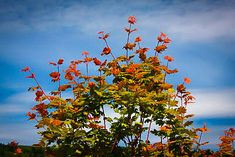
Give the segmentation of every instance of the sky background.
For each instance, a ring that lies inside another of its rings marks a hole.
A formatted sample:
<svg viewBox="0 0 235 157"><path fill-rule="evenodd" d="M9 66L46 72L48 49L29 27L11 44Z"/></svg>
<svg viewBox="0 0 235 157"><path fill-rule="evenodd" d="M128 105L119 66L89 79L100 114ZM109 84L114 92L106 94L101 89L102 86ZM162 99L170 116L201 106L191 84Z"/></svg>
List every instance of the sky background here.
<svg viewBox="0 0 235 157"><path fill-rule="evenodd" d="M95 1L83 0L39 0L41 1L29 0L20 1L14 0L0 0L0 99L0 143L7 143L14 139L22 144L29 145L37 143L39 137L34 128L34 123L27 120L26 114L35 103L33 93L27 92L27 88L34 85L32 80L25 79L25 74L19 71L26 66L30 66L37 76L42 86L47 90L46 87L50 86L50 79L48 75L53 69L48 63L50 61L57 61L60 57L65 59L64 69L68 65L69 61L76 59L81 59L81 51L89 51L91 56L98 57L104 46L103 42L99 40L97 32L101 31L110 32L109 44L117 56L125 53L122 48L126 40L126 33L123 28L128 26L127 19L130 15L136 16L137 20L135 27L139 30L132 35L132 39L138 36L142 37L143 41L142 45L151 49L153 54L153 49L156 43L156 38L160 32L166 33L173 41L165 53L165 55L172 55L176 60L170 65L179 69L179 73L172 77L167 78L169 82L174 84L181 83L184 77L188 77L193 81L188 87L192 93L196 98L196 103L190 106L189 112L195 114L195 121L194 126L199 127L206 123L211 131L205 135L202 140L209 140L211 144L207 147L215 148L215 144L219 142L219 136L223 134L223 130L227 129L231 127L235 128L235 48L235 1L229 0L199 0L195 1L181 0L125 0L106 0Z"/></svg>

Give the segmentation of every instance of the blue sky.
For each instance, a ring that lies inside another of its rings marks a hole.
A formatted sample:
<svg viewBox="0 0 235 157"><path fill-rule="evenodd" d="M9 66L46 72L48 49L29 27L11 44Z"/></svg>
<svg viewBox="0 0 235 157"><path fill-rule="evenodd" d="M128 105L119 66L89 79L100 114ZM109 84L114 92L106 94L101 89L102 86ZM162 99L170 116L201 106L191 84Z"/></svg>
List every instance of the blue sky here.
<svg viewBox="0 0 235 157"><path fill-rule="evenodd" d="M30 66L37 75L43 87L47 87L50 82L48 75L52 69L48 62L55 61L60 58L64 58L67 63L71 60L81 58L81 51L89 51L92 56L98 57L104 45L98 38L97 32L102 30L110 33L109 41L110 45L117 55L124 53L122 48L126 38L126 33L122 30L127 24L127 20L128 16L132 15L136 16L137 20L136 26L139 30L132 37L141 36L145 46L153 49L156 42L155 39L160 32L166 33L173 41L165 54L174 56L175 60L171 67L177 67L180 72L173 77L168 77L168 81L175 84L179 83L185 76L191 78L192 82L189 87L193 94L197 99L196 103L190 106L189 112L195 114L195 125L199 126L206 122L211 131L205 136L205 140L210 140L212 144L218 143L218 136L223 134L223 130L231 127L235 127L235 75L234 71L235 63L235 1L227 0L200 0L194 1L174 0L170 1L166 0L128 0L130 1L118 0L101 1L45 0L36 1L30 0L19 1L13 0L0 0L0 70L1 74L0 81L0 142L6 143L14 139L18 140L22 144L32 144L37 142L38 136L32 122L27 121L25 114L34 104L33 99L33 93L27 92L27 88L33 85L33 82L24 78L24 75L19 70L26 66Z"/></svg>

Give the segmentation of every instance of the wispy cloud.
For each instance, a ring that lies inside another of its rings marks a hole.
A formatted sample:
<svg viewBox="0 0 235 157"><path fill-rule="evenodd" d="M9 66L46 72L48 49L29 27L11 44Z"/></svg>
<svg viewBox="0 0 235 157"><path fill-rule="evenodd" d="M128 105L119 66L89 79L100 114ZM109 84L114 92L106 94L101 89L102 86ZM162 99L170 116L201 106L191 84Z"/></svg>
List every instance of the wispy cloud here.
<svg viewBox="0 0 235 157"><path fill-rule="evenodd" d="M213 40L219 38L227 38L235 36L235 31L233 27L235 23L233 19L235 15L234 7L234 3L230 1L224 1L222 4L217 1L204 1L182 2L177 1L170 3L162 1L150 1L148 3L139 1L134 2L130 1L101 1L98 3L73 3L65 5L62 3L55 3L58 1L54 1L55 5L37 2L42 5L37 5L30 3L28 5L24 5L24 3L17 3L9 8L9 6L0 13L3 19L0 25L0 30L2 31L11 29L12 30L34 30L41 31L65 28L73 28L88 34L96 32L98 28L110 31L115 30L125 25L126 19L129 15L136 15L139 20L138 22L139 27L144 30L149 34L155 33L160 31L164 31L178 39L185 41L200 41Z"/></svg>
<svg viewBox="0 0 235 157"><path fill-rule="evenodd" d="M2 102L0 104L0 116L3 115L15 114L20 113L25 113L30 110L31 107L32 109L33 103L34 98L32 93L28 93L24 92L26 93L19 93L12 95L7 98Z"/></svg>
<svg viewBox="0 0 235 157"><path fill-rule="evenodd" d="M189 108L189 113L191 113L195 114L195 117L235 117L235 96L234 98L235 93L235 89L226 89L208 90L205 89L201 90L193 90L192 93L196 98L196 103L188 106Z"/></svg>

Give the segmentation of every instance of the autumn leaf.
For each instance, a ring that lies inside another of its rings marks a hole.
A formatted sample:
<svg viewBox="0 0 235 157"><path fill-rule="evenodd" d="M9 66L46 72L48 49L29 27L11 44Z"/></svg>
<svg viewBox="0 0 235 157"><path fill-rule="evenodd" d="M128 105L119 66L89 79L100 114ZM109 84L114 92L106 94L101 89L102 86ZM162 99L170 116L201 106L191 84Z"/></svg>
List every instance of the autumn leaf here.
<svg viewBox="0 0 235 157"><path fill-rule="evenodd" d="M60 126L63 122L57 119L51 119L50 123L55 126Z"/></svg>
<svg viewBox="0 0 235 157"><path fill-rule="evenodd" d="M135 42L138 42L142 41L141 37L139 36L135 38Z"/></svg>
<svg viewBox="0 0 235 157"><path fill-rule="evenodd" d="M134 43L128 43L123 47L127 50L130 49L128 50L133 50L133 48L137 45Z"/></svg>
<svg viewBox="0 0 235 157"><path fill-rule="evenodd" d="M163 40L167 37L166 34L165 34L161 32L159 36L158 35L157 39L159 42L165 41Z"/></svg>
<svg viewBox="0 0 235 157"><path fill-rule="evenodd" d="M93 60L96 66L97 64L97 66L100 65L101 65L101 61L96 58L93 58Z"/></svg>
<svg viewBox="0 0 235 157"><path fill-rule="evenodd" d="M159 53L160 53L168 48L167 47L167 46L163 44L163 45L156 46L154 50L158 52Z"/></svg>
<svg viewBox="0 0 235 157"><path fill-rule="evenodd" d="M121 72L119 68L112 68L112 70L111 70L113 75L117 75Z"/></svg>
<svg viewBox="0 0 235 157"><path fill-rule="evenodd" d="M82 51L82 55L89 55L89 52L88 51L84 51L83 53Z"/></svg>
<svg viewBox="0 0 235 157"><path fill-rule="evenodd" d="M184 81L187 85L188 84L192 81L188 78L186 77L185 76Z"/></svg>
<svg viewBox="0 0 235 157"><path fill-rule="evenodd" d="M53 72L49 74L50 76L51 78L52 76L52 81L56 82L57 81L60 79L60 73L58 72Z"/></svg>
<svg viewBox="0 0 235 157"><path fill-rule="evenodd" d="M97 85L93 82L88 82L88 86L91 88L97 87L95 86Z"/></svg>
<svg viewBox="0 0 235 157"><path fill-rule="evenodd" d="M166 44L171 42L172 40L167 37L166 37L163 42L166 43Z"/></svg>
<svg viewBox="0 0 235 157"><path fill-rule="evenodd" d="M136 20L135 16L129 16L128 19L128 23L133 24L137 23L136 22Z"/></svg>
<svg viewBox="0 0 235 157"><path fill-rule="evenodd" d="M35 78L35 75L33 73L30 75L25 77L28 78Z"/></svg>
<svg viewBox="0 0 235 157"><path fill-rule="evenodd" d="M169 62L170 62L174 61L174 58L170 56L164 56L164 59L168 61Z"/></svg>
<svg viewBox="0 0 235 157"><path fill-rule="evenodd" d="M26 72L30 70L30 68L28 67L26 67L20 71L25 72Z"/></svg>
<svg viewBox="0 0 235 157"><path fill-rule="evenodd" d="M21 148L17 148L15 152L17 153L15 154L21 154L22 153L22 149Z"/></svg>
<svg viewBox="0 0 235 157"><path fill-rule="evenodd" d="M36 114L28 112L27 113L26 115L29 117L29 120L34 120L36 116Z"/></svg>
<svg viewBox="0 0 235 157"><path fill-rule="evenodd" d="M60 65L63 64L64 60L63 59L59 59L57 63Z"/></svg>
<svg viewBox="0 0 235 157"><path fill-rule="evenodd" d="M109 47L105 47L102 52L101 55L101 56L105 54L106 55L110 54L111 53L111 49Z"/></svg>
<svg viewBox="0 0 235 157"><path fill-rule="evenodd" d="M183 84L179 84L177 87L177 91L181 93L183 93L185 90L186 89L184 85Z"/></svg>
<svg viewBox="0 0 235 157"><path fill-rule="evenodd" d="M71 85L62 85L58 87L58 91L64 91L69 88L71 88Z"/></svg>
<svg viewBox="0 0 235 157"><path fill-rule="evenodd" d="M54 66L58 65L54 62L50 62L48 63Z"/></svg>

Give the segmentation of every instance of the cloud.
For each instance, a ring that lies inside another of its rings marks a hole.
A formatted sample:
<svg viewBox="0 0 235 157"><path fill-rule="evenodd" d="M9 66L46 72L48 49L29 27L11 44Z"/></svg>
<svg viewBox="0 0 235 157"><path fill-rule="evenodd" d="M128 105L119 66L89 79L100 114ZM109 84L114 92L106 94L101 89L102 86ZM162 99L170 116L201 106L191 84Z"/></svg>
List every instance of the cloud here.
<svg viewBox="0 0 235 157"><path fill-rule="evenodd" d="M6 144L12 142L10 141L16 140L21 145L30 145L38 143L39 137L40 137L37 133L38 130L36 130L31 122L24 122L20 123L1 124L0 131L1 132L0 137L0 141Z"/></svg>
<svg viewBox="0 0 235 157"><path fill-rule="evenodd" d="M53 3L46 4L45 2L36 2L39 4L37 5L30 3L26 4L22 3L18 3L12 7L7 9L1 13L3 21L0 24L0 30L2 31L11 29L12 30L30 30L43 31L54 30L64 28L71 28L75 30L78 30L86 34L94 34L98 29L102 30L113 31L121 28L126 25L126 18L130 15L136 15L138 19L138 26L143 30L147 31L147 35L162 31L166 32L175 38L185 41L202 41L213 40L219 38L227 38L235 36L235 31L233 27L235 23L233 19L235 15L234 7L234 2L225 1L222 4L217 1L213 2L209 0L207 4L205 1L182 2L176 1L169 3L162 1L151 1L146 2L137 1L134 3L131 1L119 1L121 2L113 1L101 1L98 3L88 3L80 2L68 4L53 2L57 5L52 5Z"/></svg>
<svg viewBox="0 0 235 157"><path fill-rule="evenodd" d="M24 92L26 93L18 93L10 96L3 101L5 102L1 102L0 105L0 115L9 114L25 113L28 112L33 105L33 101L34 99L33 94L28 92L29 93Z"/></svg>
<svg viewBox="0 0 235 157"><path fill-rule="evenodd" d="M203 117L234 117L235 115L235 96L234 98L235 93L235 89L226 89L208 90L204 89L202 90L198 89L200 90L192 90L192 94L196 97L196 102L195 104L191 104L187 107L189 107L189 113L194 113L196 118Z"/></svg>

